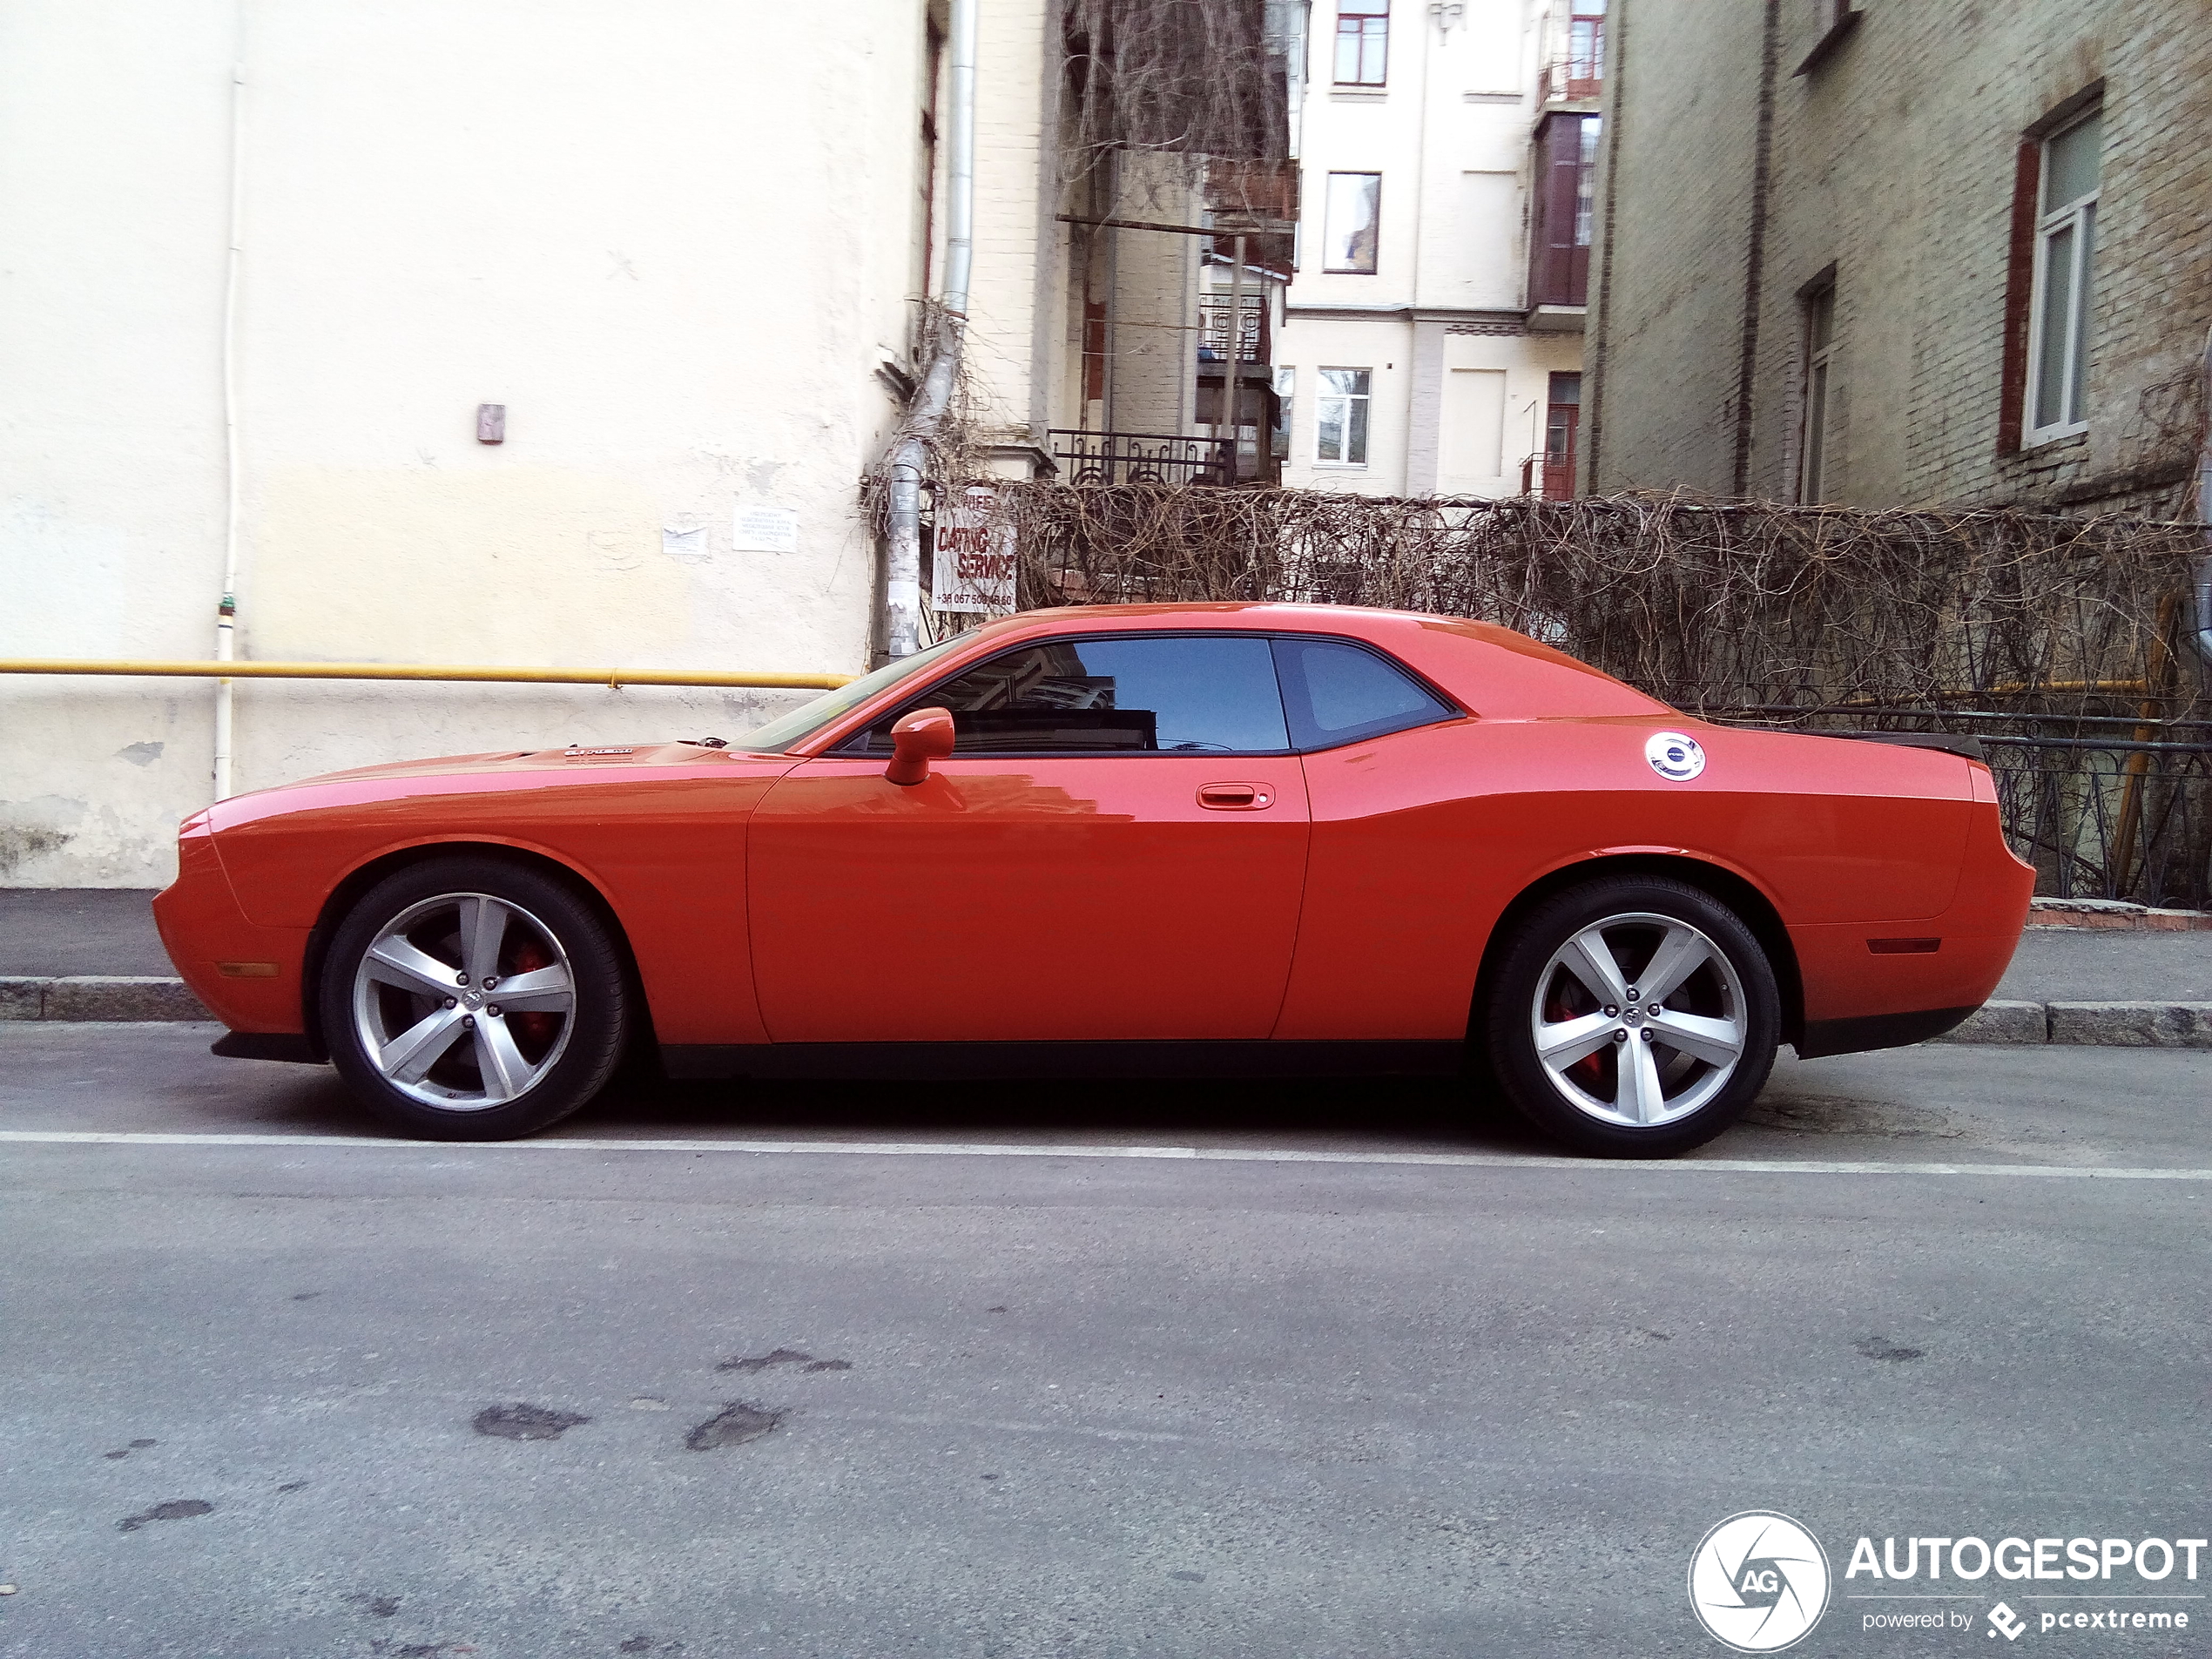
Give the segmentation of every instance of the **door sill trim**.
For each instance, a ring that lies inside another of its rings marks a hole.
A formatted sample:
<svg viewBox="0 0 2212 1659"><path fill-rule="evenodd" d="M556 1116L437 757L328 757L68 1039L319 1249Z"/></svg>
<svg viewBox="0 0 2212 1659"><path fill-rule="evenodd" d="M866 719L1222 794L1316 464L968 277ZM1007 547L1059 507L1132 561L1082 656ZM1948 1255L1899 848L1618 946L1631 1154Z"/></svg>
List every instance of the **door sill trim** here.
<svg viewBox="0 0 2212 1659"><path fill-rule="evenodd" d="M827 1077L886 1079L1323 1076L1351 1076L1383 1074L1455 1075L1466 1068L1467 1047L1458 1040L1245 1041L877 1042L660 1045L663 1065L670 1078Z"/></svg>

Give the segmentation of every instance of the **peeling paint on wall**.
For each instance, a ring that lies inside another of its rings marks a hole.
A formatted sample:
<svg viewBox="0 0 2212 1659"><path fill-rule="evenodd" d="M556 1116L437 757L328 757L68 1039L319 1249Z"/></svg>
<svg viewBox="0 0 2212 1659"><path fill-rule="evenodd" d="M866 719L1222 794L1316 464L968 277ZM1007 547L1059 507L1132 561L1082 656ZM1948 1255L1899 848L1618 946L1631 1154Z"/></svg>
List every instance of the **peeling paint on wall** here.
<svg viewBox="0 0 2212 1659"><path fill-rule="evenodd" d="M66 833L47 829L0 825L0 881L12 879L24 863L59 852L74 838Z"/></svg>

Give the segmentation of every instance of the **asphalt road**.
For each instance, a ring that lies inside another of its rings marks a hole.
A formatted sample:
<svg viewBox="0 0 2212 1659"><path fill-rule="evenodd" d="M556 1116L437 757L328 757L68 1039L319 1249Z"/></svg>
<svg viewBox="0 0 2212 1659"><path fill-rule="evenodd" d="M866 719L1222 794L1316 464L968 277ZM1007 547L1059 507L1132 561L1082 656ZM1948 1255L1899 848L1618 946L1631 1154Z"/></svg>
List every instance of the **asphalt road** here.
<svg viewBox="0 0 2212 1659"><path fill-rule="evenodd" d="M2212 1184L2212 1053L1946 1048L1784 1065L1752 1120L1690 1160L1646 1166L1567 1160L1433 1084L671 1089L613 1102L536 1143L466 1149L374 1140L323 1071L211 1059L207 1028L0 1026L0 1656L1313 1656L1723 1654L1690 1615L1684 1574L1701 1535L1735 1511L1778 1509L1819 1535L1838 1575L1830 1611L1795 1654L1993 1652L1981 1619L2000 1594L2030 1619L2077 1583L1909 1585L1974 1594L1946 1604L1863 1600L1900 1587L1841 1575L1858 1536L2202 1536L2208 1529L2206 1207ZM2189 1637L2030 1631L2021 1652L2205 1652L2200 1599L2127 1604L2196 1611ZM1971 1616L1955 1634L1868 1632L1869 1610L1943 1605ZM2126 1587L2180 1598L2212 1589L2205 1579Z"/></svg>

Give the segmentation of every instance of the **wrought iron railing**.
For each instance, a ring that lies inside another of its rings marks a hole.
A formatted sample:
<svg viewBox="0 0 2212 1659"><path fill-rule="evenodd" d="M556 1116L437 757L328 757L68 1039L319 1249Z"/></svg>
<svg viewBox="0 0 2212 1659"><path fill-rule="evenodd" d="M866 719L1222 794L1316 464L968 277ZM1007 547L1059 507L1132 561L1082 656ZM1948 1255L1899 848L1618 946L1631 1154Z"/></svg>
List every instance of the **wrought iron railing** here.
<svg viewBox="0 0 2212 1659"><path fill-rule="evenodd" d="M1240 362L1262 364L1270 361L1267 323L1268 300L1265 293L1248 293L1244 296L1238 354ZM1227 357L1230 304L1226 294L1202 298L1200 304L1201 327L1198 354L1200 362L1219 364Z"/></svg>
<svg viewBox="0 0 2212 1659"><path fill-rule="evenodd" d="M1233 446L1230 438L1054 429L1049 432L1052 455L1062 469L1057 482L1082 485L1140 483L1228 485L1231 481Z"/></svg>

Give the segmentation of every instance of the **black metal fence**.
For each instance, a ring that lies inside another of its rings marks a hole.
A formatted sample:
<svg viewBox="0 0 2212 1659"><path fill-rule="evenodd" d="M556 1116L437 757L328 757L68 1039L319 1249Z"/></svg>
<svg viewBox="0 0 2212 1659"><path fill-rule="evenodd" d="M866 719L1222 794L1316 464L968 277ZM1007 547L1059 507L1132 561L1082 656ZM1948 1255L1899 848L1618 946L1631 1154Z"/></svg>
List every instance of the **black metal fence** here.
<svg viewBox="0 0 2212 1659"><path fill-rule="evenodd" d="M1062 482L1079 485L1157 484L1226 485L1231 482L1232 441L1227 438L1055 429L1049 432L1052 457L1061 465Z"/></svg>

